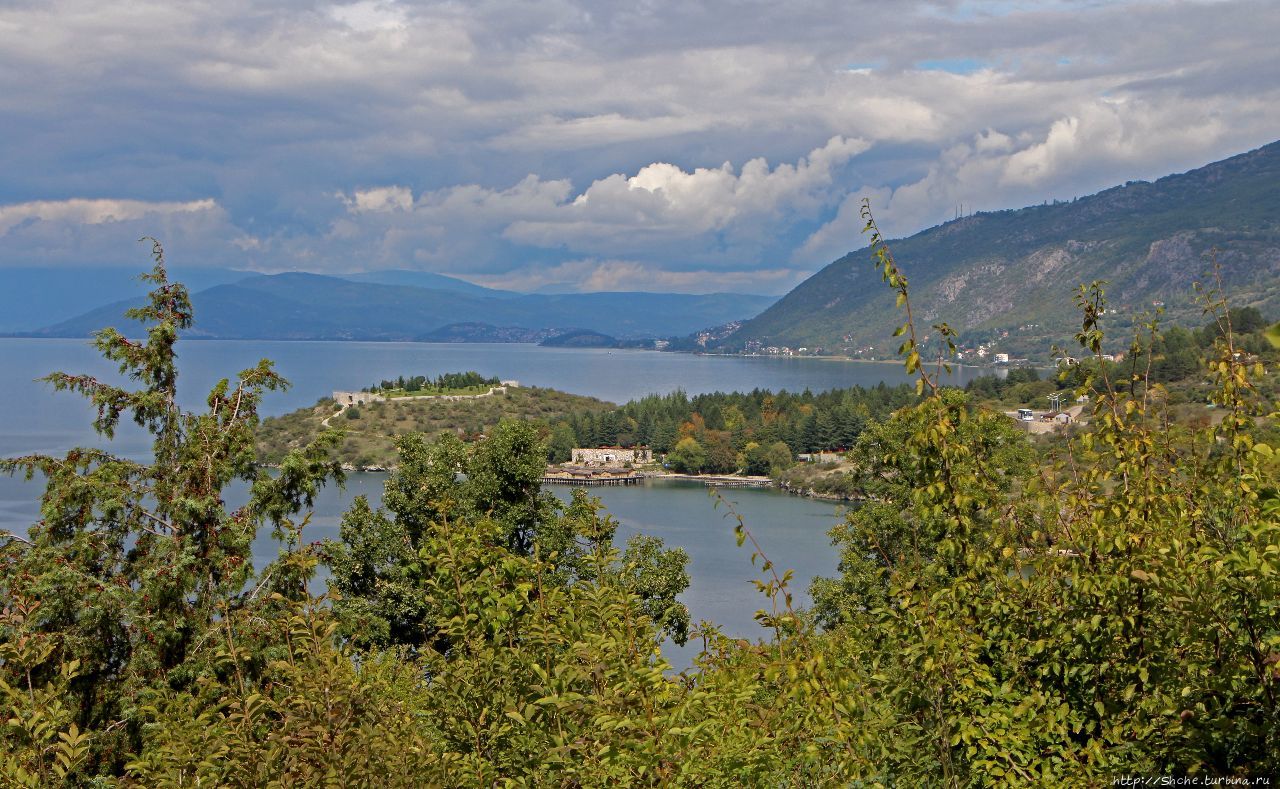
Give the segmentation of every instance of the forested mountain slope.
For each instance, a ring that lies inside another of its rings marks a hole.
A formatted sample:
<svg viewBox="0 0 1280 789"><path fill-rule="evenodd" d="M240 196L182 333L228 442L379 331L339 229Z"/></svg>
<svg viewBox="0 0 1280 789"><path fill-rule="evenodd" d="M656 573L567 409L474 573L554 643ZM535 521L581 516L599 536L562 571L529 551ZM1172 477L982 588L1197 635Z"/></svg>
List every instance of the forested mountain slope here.
<svg viewBox="0 0 1280 789"><path fill-rule="evenodd" d="M1131 182L1079 200L975 215L952 221L892 243L896 258L910 278L917 315L929 323L947 321L962 332L962 339L983 340L1010 331L1006 344L1032 353L1069 337L1074 314L1070 294L1078 284L1105 278L1115 311L1128 316L1162 301L1171 317L1200 322L1191 284L1211 279L1208 253L1215 247L1224 283L1234 306L1256 306L1271 317L1280 306L1280 148L1279 142L1201 168L1149 182ZM755 346L817 346L832 352L854 353L871 345L879 353L896 346L890 335L897 322L891 291L881 287L865 247L833 262L718 345L730 351Z"/></svg>

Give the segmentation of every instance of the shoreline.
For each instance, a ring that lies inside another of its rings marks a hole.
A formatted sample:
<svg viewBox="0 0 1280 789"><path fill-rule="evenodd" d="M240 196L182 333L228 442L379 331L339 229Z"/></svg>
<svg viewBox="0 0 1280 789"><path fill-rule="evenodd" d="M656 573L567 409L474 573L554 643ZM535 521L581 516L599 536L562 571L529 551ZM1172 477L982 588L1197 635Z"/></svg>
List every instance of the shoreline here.
<svg viewBox="0 0 1280 789"><path fill-rule="evenodd" d="M821 493L808 489L795 488L782 484L770 477L758 476L712 475L694 475L669 472L642 472L635 472L644 481L695 482L707 487L740 488L750 488L764 490L772 490L786 495L824 501L846 503L857 502L858 498L834 494ZM342 464L342 468L345 473L394 473L398 467L393 465L388 467L376 466L357 467L350 464ZM560 483L551 479L544 478L543 485L559 484L572 485L568 482ZM267 468L278 469L278 464L264 464ZM616 471L618 469L602 469Z"/></svg>
<svg viewBox="0 0 1280 789"><path fill-rule="evenodd" d="M864 359L840 355L824 355L800 354L784 355L657 350L652 348L614 347L566 347L544 346L535 342L504 342L500 341L466 342L416 340L411 339L347 338L336 337L326 338L307 337L303 338L278 337L273 338L222 337L194 336L182 335L180 339L207 342L250 343L261 342L300 344L312 343L395 344L455 346L475 345L500 346L523 345L555 351L620 351L709 357L730 359L813 360L847 363L902 365L901 359ZM94 340L92 336L46 335L18 332L0 332L0 340L76 341L90 343ZM960 362L951 362L952 367L979 370L1005 369L996 364L978 365ZM1030 365L1039 369L1055 369L1047 366ZM130 339L145 340L145 336L141 336Z"/></svg>

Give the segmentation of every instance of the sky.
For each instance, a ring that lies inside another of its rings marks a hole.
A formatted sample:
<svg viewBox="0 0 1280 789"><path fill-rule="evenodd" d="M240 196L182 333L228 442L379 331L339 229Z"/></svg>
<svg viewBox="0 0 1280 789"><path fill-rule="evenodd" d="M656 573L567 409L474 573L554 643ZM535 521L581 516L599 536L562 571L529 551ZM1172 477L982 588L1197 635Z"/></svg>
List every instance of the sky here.
<svg viewBox="0 0 1280 789"><path fill-rule="evenodd" d="M335 273L397 268L439 272L493 287L530 291L652 290L782 294L832 260L864 245L857 206L868 197L887 235L906 236L965 212L1009 208L1084 195L1115 184L1183 171L1280 139L1280 1L1153 2L913 0L624 0L471 0L467 2L239 0L0 0L0 266L148 265L142 234L162 238L174 265Z"/></svg>

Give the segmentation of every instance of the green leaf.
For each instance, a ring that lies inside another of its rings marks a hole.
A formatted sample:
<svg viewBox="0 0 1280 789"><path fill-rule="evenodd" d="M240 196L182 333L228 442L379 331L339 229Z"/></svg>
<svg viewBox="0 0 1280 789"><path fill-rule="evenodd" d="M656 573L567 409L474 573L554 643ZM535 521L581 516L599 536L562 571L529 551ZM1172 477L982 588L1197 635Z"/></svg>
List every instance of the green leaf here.
<svg viewBox="0 0 1280 789"><path fill-rule="evenodd" d="M1274 348L1280 349L1280 322L1277 323L1267 328L1263 335Z"/></svg>

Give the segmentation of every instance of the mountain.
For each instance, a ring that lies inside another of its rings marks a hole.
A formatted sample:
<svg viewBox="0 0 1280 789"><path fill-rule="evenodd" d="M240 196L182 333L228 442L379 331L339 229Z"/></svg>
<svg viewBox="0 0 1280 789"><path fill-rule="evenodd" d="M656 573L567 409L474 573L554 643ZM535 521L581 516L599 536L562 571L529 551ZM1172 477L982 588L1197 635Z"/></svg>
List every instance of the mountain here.
<svg viewBox="0 0 1280 789"><path fill-rule="evenodd" d="M461 279L431 272L404 270L384 270L378 271L339 275L342 278L357 282L405 286L457 292L475 296L498 298L513 298L521 295L516 292L494 289L476 285Z"/></svg>
<svg viewBox="0 0 1280 789"><path fill-rule="evenodd" d="M147 292L149 284L139 281L139 270L132 268L80 266L50 267L0 267L0 332L19 332L64 321L108 302L139 298ZM178 268L171 274L194 290L201 290L220 284L234 282L247 276L247 272L216 268Z"/></svg>
<svg viewBox="0 0 1280 789"><path fill-rule="evenodd" d="M196 320L190 336L210 338L281 339L418 340L488 341L500 336L524 340L544 338L539 332L552 329L583 328L622 338L663 336L688 333L704 325L755 314L773 302L772 297L736 294L599 293L479 297L453 291L361 282L307 273L256 276L193 293ZM112 303L33 333L39 336L84 336L106 325L125 326L120 315L137 300Z"/></svg>
<svg viewBox="0 0 1280 789"><path fill-rule="evenodd" d="M534 329L511 326L500 327L478 322L450 323L417 338L421 342L447 343L536 343L556 333L555 329Z"/></svg>
<svg viewBox="0 0 1280 789"><path fill-rule="evenodd" d="M1209 252L1216 247L1223 284L1233 306L1256 306L1274 321L1280 311L1280 147L1277 143L1153 183L1136 181L1072 201L971 215L888 244L909 279L918 328L945 320L961 332L962 342L995 341L1014 353L1048 354L1050 343L1069 340L1077 318L1071 297L1079 284L1105 278L1112 311L1124 320L1162 301L1170 319L1198 325L1204 320L1192 289L1193 283L1213 281ZM865 247L834 261L715 346L725 350L754 350L770 346L819 347L828 352L879 356L897 347L892 331L903 320Z"/></svg>
<svg viewBox="0 0 1280 789"><path fill-rule="evenodd" d="M590 330L584 329L575 329L540 340L539 345L546 347L588 348L617 348L620 342L614 337Z"/></svg>

